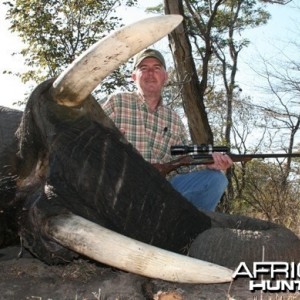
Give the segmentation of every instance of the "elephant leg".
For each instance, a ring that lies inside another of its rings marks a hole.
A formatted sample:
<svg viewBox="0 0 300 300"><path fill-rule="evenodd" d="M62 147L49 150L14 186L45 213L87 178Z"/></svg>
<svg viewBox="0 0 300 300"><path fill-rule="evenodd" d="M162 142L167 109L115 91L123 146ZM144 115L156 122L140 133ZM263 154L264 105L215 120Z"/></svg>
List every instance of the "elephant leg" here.
<svg viewBox="0 0 300 300"><path fill-rule="evenodd" d="M232 216L230 219L230 224L219 219L219 227L214 227L205 231L198 235L191 245L189 251L189 255L196 258L214 263L234 269L238 266L240 262L245 262L251 270L253 261L280 261L291 262L300 260L300 240L293 232L282 226L268 222L245 217Z"/></svg>

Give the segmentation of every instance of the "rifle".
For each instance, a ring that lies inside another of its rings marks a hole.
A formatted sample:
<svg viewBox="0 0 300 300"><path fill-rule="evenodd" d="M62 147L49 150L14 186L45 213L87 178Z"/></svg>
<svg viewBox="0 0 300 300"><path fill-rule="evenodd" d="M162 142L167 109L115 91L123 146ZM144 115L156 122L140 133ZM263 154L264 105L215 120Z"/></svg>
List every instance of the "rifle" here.
<svg viewBox="0 0 300 300"><path fill-rule="evenodd" d="M261 159L270 158L287 158L300 157L300 153L281 153L275 154L277 153L265 154L234 154L229 152L229 148L225 146L220 146L214 147L211 145L207 145L204 144L200 145L177 145L171 146L171 155L187 155L187 159L183 160L183 165L213 164L212 152L222 152L227 154L231 158L233 162L247 162L253 159L258 158L263 158Z"/></svg>

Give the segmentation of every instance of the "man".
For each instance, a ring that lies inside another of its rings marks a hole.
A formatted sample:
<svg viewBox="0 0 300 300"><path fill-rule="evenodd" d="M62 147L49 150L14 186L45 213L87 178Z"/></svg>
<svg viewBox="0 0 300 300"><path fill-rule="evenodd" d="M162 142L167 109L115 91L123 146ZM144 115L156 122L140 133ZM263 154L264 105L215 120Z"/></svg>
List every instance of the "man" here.
<svg viewBox="0 0 300 300"><path fill-rule="evenodd" d="M188 144L187 132L179 116L173 111L162 104L162 92L164 85L167 81L168 77L164 58L159 51L152 49L147 49L136 55L134 62L134 69L132 73L132 78L135 83L137 88L137 92L123 92L112 95L107 99L103 105L103 109L125 136L128 141L139 151L144 158L159 170L162 175L166 176L174 188L198 208L209 211L214 211L227 186L228 182L226 176L220 171L228 169L232 164L232 161L229 156L218 153L212 153L214 163L205 167L187 167L189 160L186 156L174 160L170 153L170 146L181 144L185 145Z"/></svg>

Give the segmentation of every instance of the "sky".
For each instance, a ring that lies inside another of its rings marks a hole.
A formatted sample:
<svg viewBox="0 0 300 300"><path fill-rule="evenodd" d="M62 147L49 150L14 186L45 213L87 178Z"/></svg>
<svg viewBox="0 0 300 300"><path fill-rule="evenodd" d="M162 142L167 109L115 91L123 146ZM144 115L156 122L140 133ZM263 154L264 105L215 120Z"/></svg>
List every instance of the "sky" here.
<svg viewBox="0 0 300 300"><path fill-rule="evenodd" d="M272 17L268 24L259 28L247 31L247 36L250 40L251 44L247 50L243 50L240 60L240 71L238 77L239 83L245 93L251 93L255 84L259 84L259 80L257 76L249 66L255 62L259 63L259 55L268 57L277 55L276 52L285 47L285 41L292 37L298 38L298 35L293 30L300 11L290 6L284 6L272 5L270 9ZM9 23L5 18L6 9L0 6L0 36L2 41L0 49L0 82L1 92L0 105L20 109L24 109L13 104L13 103L24 99L26 91L28 92L28 86L21 82L19 78L15 76L7 74L3 74L3 71L8 70L15 72L24 72L25 69L22 57L11 55L15 52L22 50L22 44L19 38L14 34L9 31ZM132 23L145 17L142 11L150 3L144 0L144 5L141 5L139 9L131 8L121 11L125 18L124 22ZM151 5L161 2L152 0Z"/></svg>
<svg viewBox="0 0 300 300"><path fill-rule="evenodd" d="M242 70L238 75L241 81L242 88L249 92L253 92L253 86L257 84L261 85L261 80L253 70L254 67L257 71L261 69L260 65L263 58L274 63L274 64L287 57L299 59L298 50L295 54L295 48L288 45L293 41L300 43L299 37L300 27L299 17L300 11L299 0L295 0L291 5L281 6L283 5L273 5L269 6L268 10L271 14L271 18L268 22L268 24L254 29L248 30L245 35L251 42L250 46L242 51L239 61L239 69ZM296 2L299 8L294 8L295 4Z"/></svg>
<svg viewBox="0 0 300 300"><path fill-rule="evenodd" d="M17 36L13 34L8 30L9 24L5 19L5 10L2 5L0 8L0 37L2 41L0 49L0 82L1 92L0 105L4 106L13 107L12 103L19 99L23 99L27 88L17 77L7 74L3 74L3 71L8 70L12 70L15 72L23 72L25 69L22 57L12 56L12 53L22 50L22 44Z"/></svg>

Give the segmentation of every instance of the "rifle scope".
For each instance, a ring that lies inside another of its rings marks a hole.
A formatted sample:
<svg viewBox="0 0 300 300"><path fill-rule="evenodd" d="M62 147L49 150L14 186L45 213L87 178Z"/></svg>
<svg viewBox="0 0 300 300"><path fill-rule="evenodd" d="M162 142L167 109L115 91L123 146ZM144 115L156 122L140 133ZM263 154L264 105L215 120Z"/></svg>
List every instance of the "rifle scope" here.
<svg viewBox="0 0 300 300"><path fill-rule="evenodd" d="M209 144L203 144L199 145L174 145L170 147L171 155L193 154L210 154L213 152L229 152L229 148L225 146L213 146Z"/></svg>

